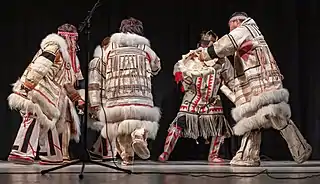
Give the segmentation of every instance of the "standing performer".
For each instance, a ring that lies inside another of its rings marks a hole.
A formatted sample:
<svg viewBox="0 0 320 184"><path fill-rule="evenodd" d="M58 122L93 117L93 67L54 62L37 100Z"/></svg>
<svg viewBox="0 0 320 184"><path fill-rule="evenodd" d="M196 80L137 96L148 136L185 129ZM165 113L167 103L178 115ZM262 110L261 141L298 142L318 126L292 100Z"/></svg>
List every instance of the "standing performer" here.
<svg viewBox="0 0 320 184"><path fill-rule="evenodd" d="M94 57L89 64L89 103L93 113L98 112L100 107L105 105L107 100L106 94L105 89L106 91L106 63L103 59L103 55L104 51L108 46L110 41L110 37L107 37L102 41L101 46L97 46L94 52ZM101 156L103 160L115 159L117 154L116 145L116 138L111 139L113 140L106 139L101 136L99 136L96 142L93 147L93 154L99 157ZM97 120L98 114L91 114L91 118L89 122L88 127L92 129L100 132L105 125L105 123ZM106 135L106 132L103 134Z"/></svg>
<svg viewBox="0 0 320 184"><path fill-rule="evenodd" d="M208 160L210 162L220 162L224 161L219 156L219 149L225 138L230 136L232 134L232 130L223 114L223 109L219 95L217 94L222 81L227 84L232 80L234 75L232 66L229 60L225 58L218 60L203 62L199 60L198 55L194 55L194 51L190 51L187 55L183 55L181 60L176 63L173 72L177 83L182 82L183 91L185 91L184 97L177 116L173 121L168 131L168 135L165 142L164 151L159 157L159 161L167 161L177 141L180 137L196 139L201 136L206 139L212 137ZM213 44L218 38L214 32L210 31L201 33L201 40L197 47L207 47Z"/></svg>
<svg viewBox="0 0 320 184"><path fill-rule="evenodd" d="M78 36L76 28L72 25L68 24L64 24L58 28L58 34L51 34L42 40L39 50L30 64L25 71L20 79L14 84L13 91L8 98L9 105L11 109L19 110L23 118L20 128L8 160L14 162L24 164L32 164L37 153L38 144L40 147L40 151L39 155L42 163L61 163L63 160L61 147L56 126L58 122L65 122L61 115L64 111L68 97L80 108L84 103L79 94L69 92L74 90L70 90L77 79L81 78L80 68L76 58L75 48ZM79 128L75 128L75 139L79 139ZM74 121L78 119L77 115L72 113Z"/></svg>
<svg viewBox="0 0 320 184"><path fill-rule="evenodd" d="M149 40L143 37L143 26L141 21L133 18L122 20L120 28L120 33L116 33L111 36L109 45L105 50L104 58L106 65L106 79L105 94L107 98L104 106L99 111L99 119L107 124L102 131L102 136L107 139L106 132L111 140L117 137L117 148L123 161L122 165L133 164L134 154L135 153L144 160L150 157L150 153L148 149L146 139L148 138L155 139L158 128L158 122L161 116L159 108L153 106L153 97L151 91L151 77L157 74L161 68L160 61L155 52L151 49Z"/></svg>
<svg viewBox="0 0 320 184"><path fill-rule="evenodd" d="M283 88L282 81L283 78L263 36L254 20L248 17L246 13L238 12L232 15L229 21L230 33L224 36L208 48L200 49L202 60L211 60L217 58L221 58L235 54L235 75L234 83L229 83L229 87L233 93L234 102L236 106L232 111L232 115L237 123L233 129L236 135L243 135L240 149L232 160L230 165L249 166L260 166L260 160L259 156L261 140L261 129L271 127L280 131L281 135L286 141L293 157L297 163L301 163L307 160L311 156L312 149L290 118L291 114L290 106L287 104L289 99L289 94L288 90Z"/></svg>

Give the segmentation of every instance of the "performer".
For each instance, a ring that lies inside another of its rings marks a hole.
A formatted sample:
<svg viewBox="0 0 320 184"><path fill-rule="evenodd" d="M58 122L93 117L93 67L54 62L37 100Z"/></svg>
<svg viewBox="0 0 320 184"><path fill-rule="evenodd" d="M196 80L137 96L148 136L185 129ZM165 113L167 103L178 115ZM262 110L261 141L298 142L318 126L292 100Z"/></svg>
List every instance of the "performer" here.
<svg viewBox="0 0 320 184"><path fill-rule="evenodd" d="M231 162L231 165L248 166L260 166L260 157L259 157L261 138L261 129L271 127L279 130L282 136L286 141L293 157L297 163L301 163L305 161L311 156L312 148L306 141L290 118L291 114L290 106L287 104L289 99L289 94L288 90L283 88L282 81L283 78L264 38L255 21L242 12L237 12L232 15L229 21L230 33L222 37L210 47L198 50L201 54L201 59L206 60L210 60L235 54L235 78L233 82L228 85L233 94L234 102L236 106L232 111L232 115L237 123L233 129L236 135L243 135L241 146L239 150Z"/></svg>
<svg viewBox="0 0 320 184"><path fill-rule="evenodd" d="M159 108L153 106L153 97L151 91L151 77L158 74L161 68L160 61L155 52L151 49L149 40L143 37L143 26L141 21L133 18L122 20L120 28L120 33L116 33L111 36L109 45L104 51L104 59L106 63L106 84L105 89L106 101L103 108L99 107L99 120L107 123L102 132L102 136L106 138L106 132L111 140L117 137L117 148L123 161L122 165L133 164L134 152L143 159L147 159L151 156L147 146L146 138L155 139L158 128L158 122L161 116Z"/></svg>
<svg viewBox="0 0 320 184"><path fill-rule="evenodd" d="M185 92L183 100L176 118L173 121L169 128L167 137L165 142L164 151L159 157L159 161L167 161L177 141L180 137L196 139L201 136L207 139L212 136L212 139L208 159L209 162L221 162L224 160L219 157L219 149L225 138L229 137L232 133L232 130L224 116L220 96L217 94L222 81L227 84L232 80L234 75L232 66L230 62L226 57L219 60L213 61L201 62L196 54L195 56L193 50L186 55L183 55L181 60L176 63L173 72L177 83L182 82L182 91ZM211 31L201 33L201 39L197 47L209 47L219 38Z"/></svg>
<svg viewBox="0 0 320 184"><path fill-rule="evenodd" d="M72 87L76 80L81 78L80 67L75 53L76 41L78 37L77 31L75 27L69 24L64 24L58 28L58 34L53 33L44 38L40 45L40 49L37 53L32 61L23 74L21 78L17 80L13 87L13 92L8 98L9 105L11 109L19 110L23 118L21 125L8 160L16 163L27 164L32 164L36 156L38 145L40 146L39 156L42 163L61 163L63 160L61 147L56 126L61 122L65 123L65 119L61 116L69 98L79 107L83 107L84 102L78 93L69 93L73 91ZM78 140L80 132L79 128L72 129L73 137ZM78 121L76 114L72 113L73 122ZM73 127L79 127L79 122Z"/></svg>
<svg viewBox="0 0 320 184"><path fill-rule="evenodd" d="M98 111L100 106L105 104L107 100L105 89L106 89L105 83L106 85L106 71L105 66L106 68L106 63L103 59L103 52L108 46L111 37L107 37L102 41L101 45L97 46L94 52L94 57L89 64L89 103L93 113ZM115 160L117 153L116 144L116 140L114 137L112 140L103 138L101 135L96 142L93 147L93 152L90 153L98 158L100 157L104 160L111 160L109 159ZM105 123L97 120L98 114L91 114L90 120L88 124L88 127L94 130L101 132L101 129L104 127ZM103 134L106 135L106 133Z"/></svg>

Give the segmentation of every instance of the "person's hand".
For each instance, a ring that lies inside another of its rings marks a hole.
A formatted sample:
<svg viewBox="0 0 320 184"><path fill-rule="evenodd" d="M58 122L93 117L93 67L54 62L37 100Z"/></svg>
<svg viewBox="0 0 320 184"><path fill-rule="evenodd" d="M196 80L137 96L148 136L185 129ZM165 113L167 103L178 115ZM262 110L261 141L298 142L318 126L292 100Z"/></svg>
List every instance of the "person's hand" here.
<svg viewBox="0 0 320 184"><path fill-rule="evenodd" d="M203 52L199 53L199 56L198 57L201 62L204 62L205 60L203 54Z"/></svg>
<svg viewBox="0 0 320 184"><path fill-rule="evenodd" d="M200 47L196 49L195 52L195 53L200 54L204 48L202 47Z"/></svg>
<svg viewBox="0 0 320 184"><path fill-rule="evenodd" d="M189 58L193 58L198 56L197 55L196 51L192 51L189 55Z"/></svg>

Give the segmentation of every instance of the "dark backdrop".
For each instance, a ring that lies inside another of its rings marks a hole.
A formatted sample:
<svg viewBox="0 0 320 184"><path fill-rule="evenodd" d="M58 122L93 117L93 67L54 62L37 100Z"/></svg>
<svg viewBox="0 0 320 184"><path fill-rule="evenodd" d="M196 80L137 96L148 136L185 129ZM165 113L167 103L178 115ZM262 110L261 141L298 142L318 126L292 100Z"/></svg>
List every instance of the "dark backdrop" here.
<svg viewBox="0 0 320 184"><path fill-rule="evenodd" d="M163 116L158 136L151 144L153 159L158 156L162 148L169 124L176 114L181 95L173 81L172 74L173 65L182 55L195 47L202 29L212 29L220 36L228 32L227 22L230 15L235 11L246 11L251 17L255 19L264 35L274 55L285 78L284 85L291 93L292 118L313 147L312 159L320 159L320 101L319 66L318 48L319 38L317 9L317 0L294 1L290 0L233 0L199 0L195 1L173 0L136 1L120 0L102 0L103 6L98 9L92 20L92 28L91 53L94 48L104 37L116 32L122 19L131 16L143 20L145 31L145 36L150 39L153 48L161 58L163 70L154 80L154 91L155 103L163 109ZM19 114L8 110L6 99L11 89L9 85L15 81L22 73L39 47L40 41L48 34L55 31L60 24L67 22L77 25L83 20L95 2L91 0L82 1L76 0L62 1L64 0L49 1L43 0L39 2L32 0L27 1L15 0L3 5L1 34L2 38L1 89L0 98L1 102L0 111L0 158L5 159L9 152L20 123ZM261 154L266 155L274 159L291 159L290 155L285 143L277 132L269 130L264 133ZM205 159L208 151L208 145L201 144L197 145L193 140L181 140L173 154L171 159ZM233 141L226 141L224 152L228 158L237 150L237 139L233 137ZM82 51L80 55L82 66L86 64L85 56L83 58L85 35L81 34L80 43ZM227 115L232 106L229 101L225 101Z"/></svg>

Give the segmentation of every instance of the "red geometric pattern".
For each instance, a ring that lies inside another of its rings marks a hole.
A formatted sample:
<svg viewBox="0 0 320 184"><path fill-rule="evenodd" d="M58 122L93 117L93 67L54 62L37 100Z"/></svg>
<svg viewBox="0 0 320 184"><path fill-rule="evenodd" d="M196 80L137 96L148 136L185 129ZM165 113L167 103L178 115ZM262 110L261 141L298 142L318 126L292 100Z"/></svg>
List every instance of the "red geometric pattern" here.
<svg viewBox="0 0 320 184"><path fill-rule="evenodd" d="M208 87L206 95L206 101L210 100L209 99L209 95L210 97L213 87L213 81L214 77L211 73L211 75L209 75L208 83Z"/></svg>
<svg viewBox="0 0 320 184"><path fill-rule="evenodd" d="M196 112L196 108L198 105L200 101L202 96L201 95L201 86L203 78L202 77L198 77L200 78L197 78L196 87L197 95L193 105L192 106L191 112Z"/></svg>
<svg viewBox="0 0 320 184"><path fill-rule="evenodd" d="M249 57L249 56L251 53L252 47L253 49L253 44L251 40L247 41L243 43L238 51L240 57L245 61L247 61Z"/></svg>

